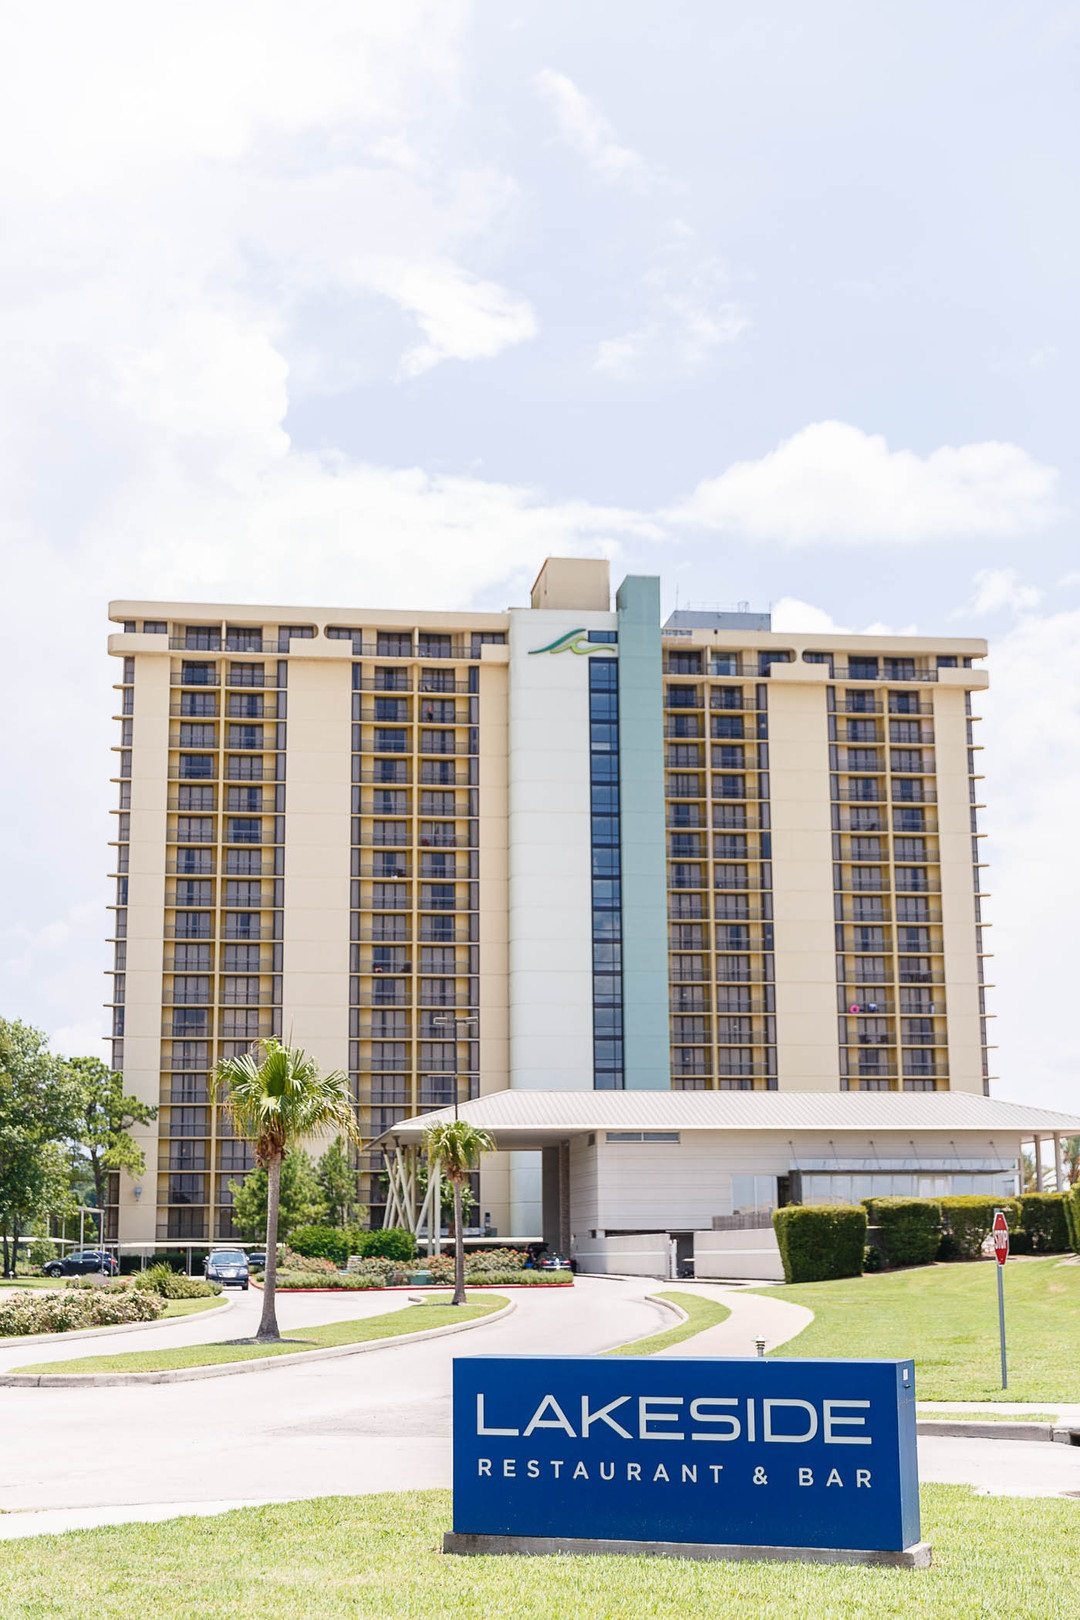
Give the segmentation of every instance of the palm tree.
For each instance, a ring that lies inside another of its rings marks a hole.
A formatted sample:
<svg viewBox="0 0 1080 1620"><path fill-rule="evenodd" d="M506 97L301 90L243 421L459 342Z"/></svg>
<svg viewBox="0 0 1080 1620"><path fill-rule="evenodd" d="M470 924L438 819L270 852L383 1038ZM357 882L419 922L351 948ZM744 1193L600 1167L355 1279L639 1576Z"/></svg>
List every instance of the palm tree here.
<svg viewBox="0 0 1080 1620"><path fill-rule="evenodd" d="M348 1077L341 1071L320 1074L317 1062L298 1048L288 1047L272 1036L241 1057L221 1060L210 1079L213 1099L220 1097L239 1135L253 1142L256 1164L267 1169L268 1187L265 1276L262 1312L256 1342L277 1341L281 1338L276 1317L277 1236L281 1166L286 1153L312 1134L333 1130L356 1142L358 1133L348 1087Z"/></svg>
<svg viewBox="0 0 1080 1620"><path fill-rule="evenodd" d="M433 1124L425 1130L424 1147L429 1165L437 1168L451 1182L453 1190L455 1240L455 1276L452 1306L465 1304L464 1243L462 1208L462 1190L465 1182L478 1165L482 1154L494 1150L495 1144L490 1135L462 1118L456 1118L451 1121ZM431 1218L438 1221L438 1211Z"/></svg>

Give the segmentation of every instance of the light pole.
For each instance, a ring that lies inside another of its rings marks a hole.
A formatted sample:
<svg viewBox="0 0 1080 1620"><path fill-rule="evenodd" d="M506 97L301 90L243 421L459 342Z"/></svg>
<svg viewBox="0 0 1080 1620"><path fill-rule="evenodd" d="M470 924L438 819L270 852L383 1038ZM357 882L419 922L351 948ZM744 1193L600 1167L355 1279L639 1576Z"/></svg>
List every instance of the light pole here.
<svg viewBox="0 0 1080 1620"><path fill-rule="evenodd" d="M463 1027L475 1026L478 1022L475 1015L463 1016L451 1013L433 1014L431 1021L432 1027L436 1029L451 1028L453 1032L454 1043L453 1103L455 1120L458 1120L459 1092L459 1077L457 1071L457 1050L458 1030Z"/></svg>

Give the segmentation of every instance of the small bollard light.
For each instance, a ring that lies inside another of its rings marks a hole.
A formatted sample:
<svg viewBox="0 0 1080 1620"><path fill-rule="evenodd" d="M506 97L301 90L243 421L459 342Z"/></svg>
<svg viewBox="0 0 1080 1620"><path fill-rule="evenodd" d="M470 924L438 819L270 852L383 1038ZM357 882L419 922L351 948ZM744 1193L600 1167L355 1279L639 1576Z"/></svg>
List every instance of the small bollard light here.
<svg viewBox="0 0 1080 1620"><path fill-rule="evenodd" d="M764 1358L765 1352L766 1341L764 1337L757 1337L755 1341L757 1357Z"/></svg>

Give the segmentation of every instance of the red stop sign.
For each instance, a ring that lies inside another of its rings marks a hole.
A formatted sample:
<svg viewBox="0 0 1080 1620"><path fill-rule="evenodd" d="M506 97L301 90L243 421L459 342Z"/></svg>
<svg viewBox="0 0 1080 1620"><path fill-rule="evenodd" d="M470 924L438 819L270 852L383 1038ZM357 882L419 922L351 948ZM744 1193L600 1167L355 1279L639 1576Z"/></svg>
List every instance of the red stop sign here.
<svg viewBox="0 0 1080 1620"><path fill-rule="evenodd" d="M996 1259L999 1265L1004 1265L1008 1259L1009 1251L1009 1235L1007 1219L1003 1211L999 1210L995 1214L992 1227L992 1236Z"/></svg>

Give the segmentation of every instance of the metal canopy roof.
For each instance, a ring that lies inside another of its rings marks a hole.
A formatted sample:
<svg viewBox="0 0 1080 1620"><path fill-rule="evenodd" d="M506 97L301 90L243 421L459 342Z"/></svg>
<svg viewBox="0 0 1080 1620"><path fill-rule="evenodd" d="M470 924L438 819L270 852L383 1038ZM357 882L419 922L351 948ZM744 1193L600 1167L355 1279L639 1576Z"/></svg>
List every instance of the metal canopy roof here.
<svg viewBox="0 0 1080 1620"><path fill-rule="evenodd" d="M997 1131L1019 1136L1080 1132L1080 1117L966 1093L695 1091L540 1091L506 1089L462 1104L458 1112L471 1123L490 1132L500 1147L536 1147L597 1130L906 1132L915 1131ZM420 1141L427 1126L452 1120L454 1110L447 1108L403 1121L383 1135L404 1144Z"/></svg>

